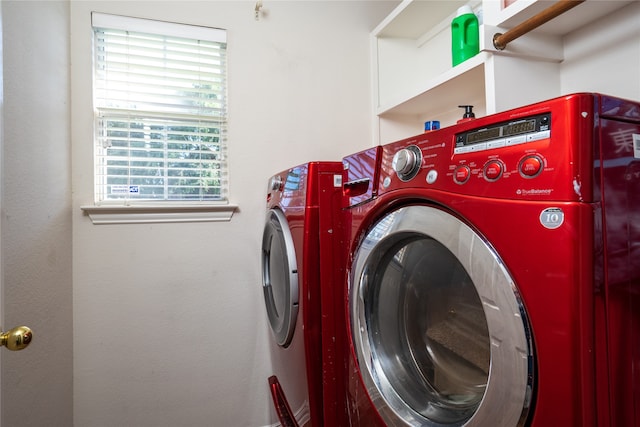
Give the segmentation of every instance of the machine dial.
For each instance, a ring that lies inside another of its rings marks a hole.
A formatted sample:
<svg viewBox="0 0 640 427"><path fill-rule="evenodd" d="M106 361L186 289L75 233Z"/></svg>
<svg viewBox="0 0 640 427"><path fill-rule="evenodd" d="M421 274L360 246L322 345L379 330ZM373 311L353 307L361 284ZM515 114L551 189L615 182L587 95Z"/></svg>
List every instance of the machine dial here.
<svg viewBox="0 0 640 427"><path fill-rule="evenodd" d="M275 191L281 191L283 187L283 181L281 177L279 176L275 176L271 178L270 186L270 190Z"/></svg>
<svg viewBox="0 0 640 427"><path fill-rule="evenodd" d="M393 156L392 167L398 177L403 181L408 181L417 175L422 162L422 153L418 146L413 145L400 150Z"/></svg>

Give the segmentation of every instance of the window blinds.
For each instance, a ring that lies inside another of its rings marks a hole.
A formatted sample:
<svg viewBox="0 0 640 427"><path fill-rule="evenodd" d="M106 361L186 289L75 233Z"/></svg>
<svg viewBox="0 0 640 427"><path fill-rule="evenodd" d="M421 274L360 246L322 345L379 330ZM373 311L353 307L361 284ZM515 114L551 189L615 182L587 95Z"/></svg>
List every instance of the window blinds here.
<svg viewBox="0 0 640 427"><path fill-rule="evenodd" d="M96 201L120 200L187 201L227 200L225 151L227 122L226 89L226 38L222 30L98 14L94 14L94 89L96 144ZM140 27L144 32L134 30Z"/></svg>

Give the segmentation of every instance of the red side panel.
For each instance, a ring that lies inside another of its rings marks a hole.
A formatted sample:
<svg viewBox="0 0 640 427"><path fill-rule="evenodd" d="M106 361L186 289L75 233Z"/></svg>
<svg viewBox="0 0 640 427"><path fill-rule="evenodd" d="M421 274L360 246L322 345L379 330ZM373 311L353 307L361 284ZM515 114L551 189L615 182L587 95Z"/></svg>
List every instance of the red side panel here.
<svg viewBox="0 0 640 427"><path fill-rule="evenodd" d="M595 169L602 203L602 212L603 278L602 295L604 306L601 312L604 317L600 319L599 328L606 328L607 346L607 376L609 384L610 426L640 427L640 105L628 102L602 97L601 116L611 117L600 121L599 138L600 163ZM604 385L602 378L599 385Z"/></svg>

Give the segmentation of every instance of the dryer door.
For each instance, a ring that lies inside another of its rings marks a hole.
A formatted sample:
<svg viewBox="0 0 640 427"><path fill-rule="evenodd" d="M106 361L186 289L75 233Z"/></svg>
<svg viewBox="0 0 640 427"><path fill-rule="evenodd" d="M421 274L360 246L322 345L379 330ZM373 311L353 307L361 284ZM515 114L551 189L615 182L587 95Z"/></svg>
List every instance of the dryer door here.
<svg viewBox="0 0 640 427"><path fill-rule="evenodd" d="M371 399L388 426L516 426L525 421L531 396L532 368L532 351L526 318L512 279L498 256L480 236L456 217L440 209L426 206L407 206L391 212L382 218L366 236L356 253L350 280L349 303L352 337L361 373Z"/></svg>
<svg viewBox="0 0 640 427"><path fill-rule="evenodd" d="M296 256L293 240L285 215L278 209L274 208L268 212L263 234L262 249L262 270L264 299L271 328L278 344L283 347L288 347L291 342L295 328L298 309L298 278Z"/></svg>

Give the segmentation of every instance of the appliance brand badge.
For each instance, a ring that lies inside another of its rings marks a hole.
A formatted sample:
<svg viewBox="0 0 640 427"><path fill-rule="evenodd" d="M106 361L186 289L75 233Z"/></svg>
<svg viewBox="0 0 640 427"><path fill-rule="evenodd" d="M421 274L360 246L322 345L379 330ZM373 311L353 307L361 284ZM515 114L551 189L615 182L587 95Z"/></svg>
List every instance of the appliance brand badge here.
<svg viewBox="0 0 640 427"><path fill-rule="evenodd" d="M563 224L564 220L564 213L562 209L554 207L550 207L543 210L539 216L540 222L545 228L550 229L557 229Z"/></svg>
<svg viewBox="0 0 640 427"><path fill-rule="evenodd" d="M552 193L553 189L518 189L517 191L516 189L516 194L520 196L548 196Z"/></svg>

